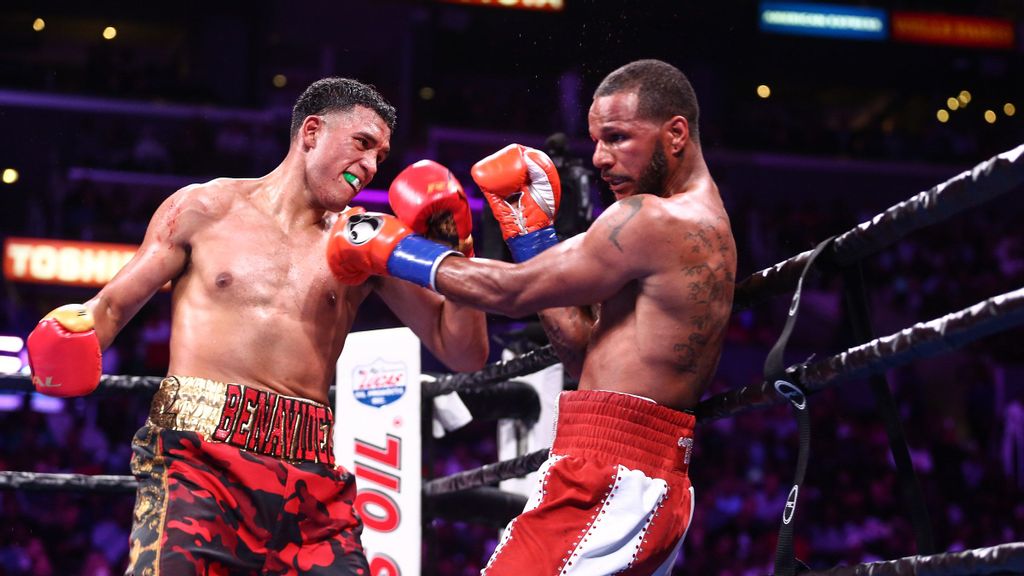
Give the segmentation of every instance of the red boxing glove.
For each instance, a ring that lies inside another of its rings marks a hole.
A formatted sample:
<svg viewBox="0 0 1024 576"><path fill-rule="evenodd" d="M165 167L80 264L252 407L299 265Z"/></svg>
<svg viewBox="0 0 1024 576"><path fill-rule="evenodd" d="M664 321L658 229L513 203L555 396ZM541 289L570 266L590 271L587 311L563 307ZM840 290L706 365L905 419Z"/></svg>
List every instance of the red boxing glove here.
<svg viewBox="0 0 1024 576"><path fill-rule="evenodd" d="M462 185L446 167L431 160L421 160L404 169L394 180L389 189L389 202L395 215L415 232L431 240L451 245L468 257L473 257L472 214Z"/></svg>
<svg viewBox="0 0 1024 576"><path fill-rule="evenodd" d="M499 223L503 236L517 261L524 261L557 242L553 227L561 196L560 180L556 168L550 158L544 152L517 144L512 144L478 162L471 169L472 176L487 200L496 219Z"/></svg>
<svg viewBox="0 0 1024 576"><path fill-rule="evenodd" d="M437 267L443 258L456 253L445 246L416 235L400 220L388 214L366 212L364 208L358 207L343 212L334 226L328 241L327 256L329 267L337 279L344 284L355 285L364 283L371 275L394 276L427 287L434 288L434 279Z"/></svg>
<svg viewBox="0 0 1024 576"><path fill-rule="evenodd" d="M53 310L40 321L26 340L33 383L38 391L47 395L63 397L81 396L93 392L98 385L102 371L100 343L94 329L94 320L87 308L80 304L69 304Z"/></svg>

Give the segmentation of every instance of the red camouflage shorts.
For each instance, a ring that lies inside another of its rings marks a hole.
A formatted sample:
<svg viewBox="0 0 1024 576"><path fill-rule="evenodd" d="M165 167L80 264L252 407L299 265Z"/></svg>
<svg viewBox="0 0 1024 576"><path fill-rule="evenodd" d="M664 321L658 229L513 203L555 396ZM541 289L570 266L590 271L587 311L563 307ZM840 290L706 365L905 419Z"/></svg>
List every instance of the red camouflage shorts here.
<svg viewBox="0 0 1024 576"><path fill-rule="evenodd" d="M236 384L227 384L198 378L170 376L163 381L152 405L149 419L133 440L132 470L139 483L130 542L130 563L127 574L139 576L148 575L338 574L369 575L369 570L360 540L362 523L352 507L356 494L354 476L334 464L331 442L332 418L330 409L320 404Z"/></svg>

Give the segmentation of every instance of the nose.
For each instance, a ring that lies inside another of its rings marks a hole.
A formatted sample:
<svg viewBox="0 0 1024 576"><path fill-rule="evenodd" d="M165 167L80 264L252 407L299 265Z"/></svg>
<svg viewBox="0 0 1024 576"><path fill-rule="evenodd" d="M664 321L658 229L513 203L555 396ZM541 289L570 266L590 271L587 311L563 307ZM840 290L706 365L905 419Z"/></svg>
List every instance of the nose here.
<svg viewBox="0 0 1024 576"><path fill-rule="evenodd" d="M610 167L614 164L614 160L602 141L598 140L595 145L595 149L592 158L592 164L599 170L603 170Z"/></svg>
<svg viewBox="0 0 1024 576"><path fill-rule="evenodd" d="M378 164L376 154L366 154L360 163L366 172L366 176L364 184L369 182L373 178L377 171Z"/></svg>

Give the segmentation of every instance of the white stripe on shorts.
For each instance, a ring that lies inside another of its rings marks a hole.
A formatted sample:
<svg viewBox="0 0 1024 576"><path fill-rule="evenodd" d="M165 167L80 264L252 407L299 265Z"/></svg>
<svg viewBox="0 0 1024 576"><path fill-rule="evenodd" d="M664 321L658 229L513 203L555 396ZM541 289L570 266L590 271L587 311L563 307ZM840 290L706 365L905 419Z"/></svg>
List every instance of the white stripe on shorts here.
<svg viewBox="0 0 1024 576"><path fill-rule="evenodd" d="M641 543L667 492L667 483L663 480L649 477L641 471L629 469L619 464L616 476L609 479L613 484L611 491L602 504L597 516L584 538L573 552L562 573L581 576L592 575L608 575L627 568L641 551Z"/></svg>

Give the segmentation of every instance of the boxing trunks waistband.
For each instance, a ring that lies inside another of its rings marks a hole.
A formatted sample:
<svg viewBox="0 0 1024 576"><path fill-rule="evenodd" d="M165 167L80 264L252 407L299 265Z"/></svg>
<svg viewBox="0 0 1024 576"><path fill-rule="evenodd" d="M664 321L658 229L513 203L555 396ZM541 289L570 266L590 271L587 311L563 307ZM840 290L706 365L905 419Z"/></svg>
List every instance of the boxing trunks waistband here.
<svg viewBox="0 0 1024 576"><path fill-rule="evenodd" d="M199 433L206 441L225 443L243 450L291 462L312 462L335 466L333 444L333 414L329 407L306 399L287 396L241 384L220 382L196 377L171 375L164 379L153 399L147 424L178 431Z"/></svg>
<svg viewBox="0 0 1024 576"><path fill-rule="evenodd" d="M696 420L695 415L674 410L637 396L607 391L586 390L562 392L559 398L556 433L551 451L552 455L591 454L600 457L612 457L620 464L653 472L678 472L686 475L694 443L693 434Z"/></svg>

